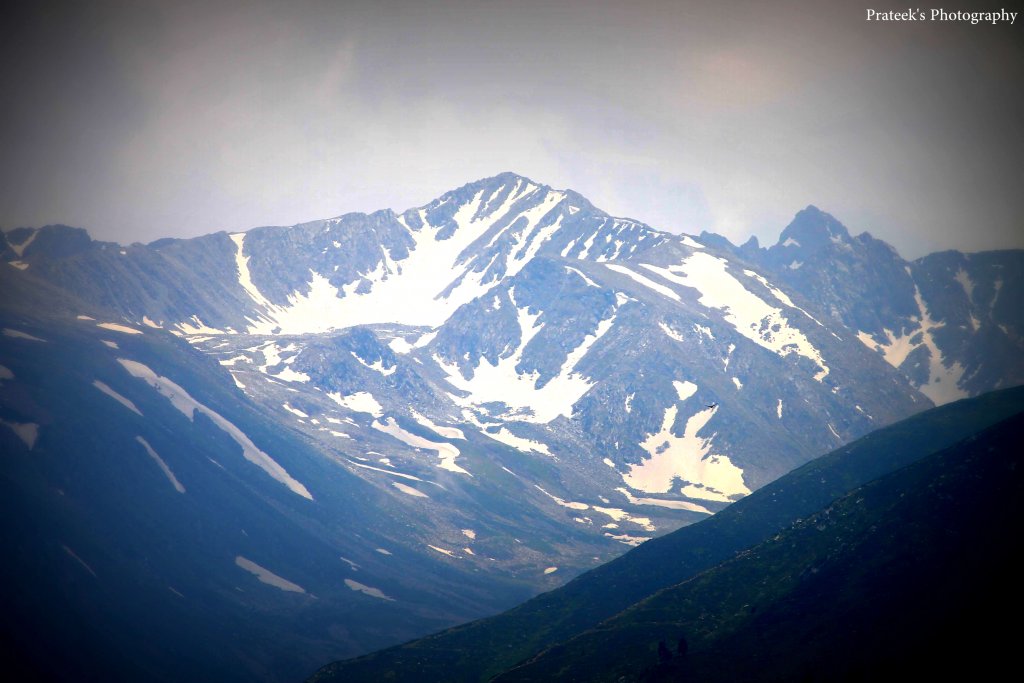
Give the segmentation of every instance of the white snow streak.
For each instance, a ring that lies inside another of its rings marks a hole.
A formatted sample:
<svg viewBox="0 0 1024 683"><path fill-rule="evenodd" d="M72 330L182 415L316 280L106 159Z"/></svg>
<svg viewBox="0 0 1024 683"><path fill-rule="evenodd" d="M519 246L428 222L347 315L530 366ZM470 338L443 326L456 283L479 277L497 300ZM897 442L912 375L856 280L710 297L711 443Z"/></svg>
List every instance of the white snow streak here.
<svg viewBox="0 0 1024 683"><path fill-rule="evenodd" d="M907 356L920 345L911 341L920 331L917 327L904 334L897 336L892 330L884 329L887 341L883 343L877 342L872 335L862 331L858 331L857 338L868 347L881 352L887 363L897 368L905 361Z"/></svg>
<svg viewBox="0 0 1024 683"><path fill-rule="evenodd" d="M594 281L579 270L573 267L569 266L565 266L566 270L571 272L577 275L589 286L597 288L601 287Z"/></svg>
<svg viewBox="0 0 1024 683"><path fill-rule="evenodd" d="M271 571L242 556L236 556L235 561L236 565L252 574L261 582L287 592L306 593L305 589L300 586L285 579Z"/></svg>
<svg viewBox="0 0 1024 683"><path fill-rule="evenodd" d="M616 521L626 521L637 525L647 531L655 531L656 529L649 518L634 516L624 510L617 508L605 507L572 501L567 501L550 493L537 484L535 487L562 507L577 511L584 511L592 509L598 513L606 515Z"/></svg>
<svg viewBox="0 0 1024 683"><path fill-rule="evenodd" d="M308 374L296 371L290 367L286 366L282 371L276 374L270 374L270 376L288 382L298 382L307 383L312 379Z"/></svg>
<svg viewBox="0 0 1024 683"><path fill-rule="evenodd" d="M133 402L120 394L103 382L95 379L92 384L103 393L117 401L122 405L140 416L143 415Z"/></svg>
<svg viewBox="0 0 1024 683"><path fill-rule="evenodd" d="M955 362L947 366L942 355L935 342L932 331L944 327L947 323L933 320L919 290L915 284L915 300L919 308L923 338L922 342L927 348L929 352L929 382L919 389L932 400L936 405L940 405L968 397L968 393L959 387L959 383L963 376L965 370L961 363Z"/></svg>
<svg viewBox="0 0 1024 683"><path fill-rule="evenodd" d="M205 335L214 334L212 335L227 334L224 330L210 327L195 314L190 318L191 322L180 322L175 327L182 333L189 336L196 335ZM200 341L204 341L207 339L188 339L192 344ZM156 325L148 325L152 327L156 327ZM146 321L144 318L144 325Z"/></svg>
<svg viewBox="0 0 1024 683"><path fill-rule="evenodd" d="M516 435L503 426L496 432L492 432L484 430L481 433L490 438L510 446L518 450L525 452L535 452L550 456L552 455L546 444L530 440Z"/></svg>
<svg viewBox="0 0 1024 683"><path fill-rule="evenodd" d="M98 578L96 572L69 547L66 545L62 545L63 550L72 558L75 560L87 571L95 578Z"/></svg>
<svg viewBox="0 0 1024 683"><path fill-rule="evenodd" d="M394 601L394 599L388 596L378 589L361 583L351 579L345 579L344 582L347 587L354 591L362 593L371 597L388 601Z"/></svg>
<svg viewBox="0 0 1024 683"><path fill-rule="evenodd" d="M773 285L761 275L749 270L743 270L744 274L755 279L765 286L776 299L788 307L798 310L815 322L820 326L825 326L804 309L794 304L788 295Z"/></svg>
<svg viewBox="0 0 1024 683"><path fill-rule="evenodd" d="M460 453L459 449L451 444L443 442L434 442L404 430L393 417L389 417L382 423L376 420L372 423L372 427L377 430L383 432L404 443L415 448L421 448L436 451L440 460L439 468L446 470L469 475L470 473L455 463Z"/></svg>
<svg viewBox="0 0 1024 683"><path fill-rule="evenodd" d="M408 474L391 470L384 469L349 460L349 464L362 468L414 481L425 481L420 478L413 475ZM382 458L382 463L388 459ZM390 466L389 461L384 463Z"/></svg>
<svg viewBox="0 0 1024 683"><path fill-rule="evenodd" d="M684 337L673 329L663 322L659 322L658 325L661 330L670 338L678 342L683 342L685 341Z"/></svg>
<svg viewBox="0 0 1024 683"><path fill-rule="evenodd" d="M156 452L144 438L140 436L136 436L136 441L142 445L148 454L157 464L168 480L178 492L184 494L186 490L166 463Z"/></svg>
<svg viewBox="0 0 1024 683"><path fill-rule="evenodd" d="M910 354L922 345L927 348L929 359L929 379L919 390L931 399L937 406L964 398L970 395L958 385L963 378L965 370L961 363L957 362L947 365L935 341L933 332L944 327L946 322L933 320L918 287L915 285L915 299L920 314L911 319L919 325L898 336L888 329L882 330L886 336L886 343L880 343L871 335L862 331L857 332L858 339L868 347L880 351L888 363L894 367L902 365Z"/></svg>
<svg viewBox="0 0 1024 683"><path fill-rule="evenodd" d="M23 257L25 249L32 243L38 234L39 230L37 229L33 229L25 240L21 243L16 245L8 240L9 245L19 258Z"/></svg>
<svg viewBox="0 0 1024 683"><path fill-rule="evenodd" d="M302 411L296 408L291 407L287 402L281 405L285 410L301 418L309 418L309 415Z"/></svg>
<svg viewBox="0 0 1024 683"><path fill-rule="evenodd" d="M107 330L115 331L127 334L143 334L140 330L117 323L112 323L105 322L96 324L96 326Z"/></svg>
<svg viewBox="0 0 1024 683"><path fill-rule="evenodd" d="M742 335L761 346L783 356L796 353L813 361L821 369L813 378L820 382L830 372L820 353L800 330L791 326L781 310L771 306L743 286L726 268L727 261L701 252L695 252L680 265L666 268L647 264L641 266L672 282L696 289L700 292L699 303L706 307L721 310L724 318Z"/></svg>
<svg viewBox="0 0 1024 683"><path fill-rule="evenodd" d="M243 457L255 465L296 494L311 500L312 496L304 485L294 479L284 468L256 446L239 428L219 414L191 397L187 391L168 378L158 375L145 364L119 357L118 362L133 376L144 381L171 402L173 406L192 421L197 411L205 415L219 428L231 437L242 449Z"/></svg>
<svg viewBox="0 0 1024 683"><path fill-rule="evenodd" d="M369 363L364 360L354 352L350 352L353 357L362 365L383 375L388 376L392 374L397 370L397 366L393 364L390 368L385 368L381 359L376 360L372 363Z"/></svg>
<svg viewBox="0 0 1024 683"><path fill-rule="evenodd" d="M636 547L650 539L645 537L633 536L625 534L616 535L609 533L605 533L604 535L623 544Z"/></svg>
<svg viewBox="0 0 1024 683"><path fill-rule="evenodd" d="M673 509L681 509L710 515L712 512L703 506L689 501L667 500L645 497L638 497L634 496L625 488L617 488L616 490L622 493L631 505L648 505Z"/></svg>
<svg viewBox="0 0 1024 683"><path fill-rule="evenodd" d="M466 399L455 397L456 402L464 406L494 402L504 403L512 409L518 419L547 424L559 416L571 417L574 405L594 383L576 371L576 367L594 344L612 328L616 315L600 322L595 331L586 337L578 347L569 353L559 373L541 387L538 372L520 373L517 369L526 347L544 324L537 324L540 313L530 314L527 306L521 308L515 303L514 294L509 292L516 309L520 328L520 342L512 354L500 358L495 365L485 358L480 359L470 378L465 378L456 365L446 363L438 357L434 357L452 385L469 393Z"/></svg>
<svg viewBox="0 0 1024 683"><path fill-rule="evenodd" d="M630 488L650 493L666 493L671 491L677 478L689 483L681 489L681 494L693 498L729 502L734 495L748 495L750 491L743 482L741 469L732 464L728 456L711 454L712 438L701 438L699 433L713 417L718 407L701 410L688 419L682 436L676 436L672 431L678 412L678 406L672 405L665 412L660 431L650 435L639 445L651 455L641 463L630 465L630 471L621 475Z"/></svg>
<svg viewBox="0 0 1024 683"><path fill-rule="evenodd" d="M465 436L461 429L451 427L447 427L438 425L425 416L410 408L413 418L420 424L426 427L440 436L451 439L460 439L465 440Z"/></svg>
<svg viewBox="0 0 1024 683"><path fill-rule="evenodd" d="M968 300L968 302L973 303L973 293L975 286L968 273L962 268L960 268L955 275L955 279L963 288Z"/></svg>
<svg viewBox="0 0 1024 683"><path fill-rule="evenodd" d="M351 395L343 396L337 392L332 392L327 394L331 399L343 407L356 412L361 412L370 414L375 417L379 417L383 415L383 409L380 403L368 392L357 392Z"/></svg>
<svg viewBox="0 0 1024 683"><path fill-rule="evenodd" d="M35 423L19 423L11 421L0 420L0 424L4 425L11 429L18 438L22 440L30 451L33 449L38 437L39 429L39 425Z"/></svg>
<svg viewBox="0 0 1024 683"><path fill-rule="evenodd" d="M680 401L684 401L694 395L698 391L698 386L692 382L688 381L673 381L673 385L677 393L677 395Z"/></svg>
<svg viewBox="0 0 1024 683"><path fill-rule="evenodd" d="M41 342L45 342L47 340L42 339L21 331L10 328L4 328L2 332L5 337L15 338Z"/></svg>
<svg viewBox="0 0 1024 683"><path fill-rule="evenodd" d="M19 258L23 257L25 249L34 241L39 231L38 229L33 229L25 240L18 244L12 243L6 235L8 244Z"/></svg>
<svg viewBox="0 0 1024 683"><path fill-rule="evenodd" d="M374 269L338 290L324 275L310 270L309 293L292 292L285 307L274 305L265 298L252 281L247 258L242 255L246 235L242 233L231 235L238 248L236 259L240 284L262 311L258 320L250 320L249 333L294 333L317 332L363 324L399 322L403 324L438 326L461 306L486 292L492 285L482 285L483 271L473 273L459 256L509 211L517 196L510 196L504 206L484 217L473 220L483 201L482 192L460 208L452 218L459 227L445 239L438 238L444 227L427 225L423 211L424 225L415 231L399 218L413 242L409 257L395 263L387 252ZM548 192L540 204L521 215L528 220L520 232L506 266L507 275L514 275L534 257L541 246L560 226L559 222L542 229L535 229L538 222L565 197L563 193ZM355 290L366 281L370 286L369 292L357 294Z"/></svg>
<svg viewBox="0 0 1024 683"><path fill-rule="evenodd" d="M609 263L604 265L609 269L627 276L642 285L675 301L680 302L681 298L676 292L665 286L655 282L645 276L638 273L623 265Z"/></svg>
<svg viewBox="0 0 1024 683"><path fill-rule="evenodd" d="M428 495L408 485L398 482L392 482L392 486L404 493L414 497L430 498Z"/></svg>

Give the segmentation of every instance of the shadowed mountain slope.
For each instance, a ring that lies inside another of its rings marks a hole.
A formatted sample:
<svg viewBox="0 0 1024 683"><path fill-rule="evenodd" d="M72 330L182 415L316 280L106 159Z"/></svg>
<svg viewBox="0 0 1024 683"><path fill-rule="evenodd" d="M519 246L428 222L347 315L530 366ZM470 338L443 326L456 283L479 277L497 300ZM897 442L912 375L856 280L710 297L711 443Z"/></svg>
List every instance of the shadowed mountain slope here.
<svg viewBox="0 0 1024 683"><path fill-rule="evenodd" d="M993 393L933 409L873 433L804 466L766 486L709 519L648 542L616 560L584 574L560 589L543 594L508 612L354 660L328 665L311 679L315 681L349 681L398 680L414 674L421 681L484 681L551 646L569 639L656 592L686 580L771 537L799 519L810 516L857 487L946 448L995 423L1024 410L1024 388Z"/></svg>
<svg viewBox="0 0 1024 683"><path fill-rule="evenodd" d="M985 680L1002 678L1016 663L1017 631L996 614L1017 615L1024 606L1017 569L1024 539L1024 455L1018 446L1024 429L1024 415L1018 414L945 450L859 488L734 559L677 586L655 594L596 627L493 679L497 683L553 681L624 682L725 681Z"/></svg>

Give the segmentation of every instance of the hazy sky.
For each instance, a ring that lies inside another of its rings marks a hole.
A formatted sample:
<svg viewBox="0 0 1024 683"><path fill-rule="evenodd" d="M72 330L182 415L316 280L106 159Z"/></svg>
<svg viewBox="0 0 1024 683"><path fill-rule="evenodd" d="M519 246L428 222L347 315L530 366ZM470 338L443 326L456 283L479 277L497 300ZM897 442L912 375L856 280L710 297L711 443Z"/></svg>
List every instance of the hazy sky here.
<svg viewBox="0 0 1024 683"><path fill-rule="evenodd" d="M60 222L85 227L97 238L128 242L305 221L350 212L416 206L465 183L509 169L558 188L575 188L599 207L674 232L715 231L741 243L752 234L771 243L796 211L811 203L837 216L855 233L868 230L912 258L938 249L1024 248L1024 16L1011 25L865 22L865 2L463 1L132 2L21 3L30 7L0 16L0 227ZM949 0L938 5L968 11L976 2ZM872 0L871 7L905 7Z"/></svg>

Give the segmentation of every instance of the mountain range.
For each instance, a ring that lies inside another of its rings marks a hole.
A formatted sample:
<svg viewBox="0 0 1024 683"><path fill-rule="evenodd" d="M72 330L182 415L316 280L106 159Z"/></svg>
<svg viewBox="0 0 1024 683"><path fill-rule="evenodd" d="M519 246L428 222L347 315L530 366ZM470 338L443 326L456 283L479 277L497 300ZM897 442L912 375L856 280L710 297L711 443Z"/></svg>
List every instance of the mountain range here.
<svg viewBox="0 0 1024 683"><path fill-rule="evenodd" d="M853 238L837 220L812 206L800 212L773 246L733 245L720 236L673 234L603 212L578 195L507 173L464 186L404 213L349 214L304 224L127 245L93 241L84 230L60 226L7 230L0 245L0 437L4 458L5 548L12 548L5 584L22 588L5 599L30 634L50 634L52 642L83 642L62 658L24 643L23 653L64 676L85 670L172 680L215 672L218 679L295 679L332 659L353 656L507 608L662 534L707 518L823 453L922 410L1024 381L1020 308L1022 252L944 253L909 262L866 233ZM139 628L142 613L162 615L153 634Z"/></svg>

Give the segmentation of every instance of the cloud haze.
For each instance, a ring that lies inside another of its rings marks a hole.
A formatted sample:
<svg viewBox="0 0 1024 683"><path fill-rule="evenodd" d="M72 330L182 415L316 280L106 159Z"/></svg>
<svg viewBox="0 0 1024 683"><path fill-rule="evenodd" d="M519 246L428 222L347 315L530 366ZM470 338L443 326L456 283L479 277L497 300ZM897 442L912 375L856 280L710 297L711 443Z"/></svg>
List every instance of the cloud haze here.
<svg viewBox="0 0 1024 683"><path fill-rule="evenodd" d="M752 234L772 242L795 212L811 202L834 214L856 232L869 230L912 258L932 250L1024 247L1022 228L1022 25L865 22L865 8L847 3L795 2L556 2L99 2L86 7L37 4L3 20L0 85L5 105L0 113L0 226L61 222L87 227L96 237L128 242L322 218L346 212L409 208L471 180L510 169L556 187L576 189L603 209L673 231L716 231L740 243Z"/></svg>

